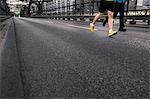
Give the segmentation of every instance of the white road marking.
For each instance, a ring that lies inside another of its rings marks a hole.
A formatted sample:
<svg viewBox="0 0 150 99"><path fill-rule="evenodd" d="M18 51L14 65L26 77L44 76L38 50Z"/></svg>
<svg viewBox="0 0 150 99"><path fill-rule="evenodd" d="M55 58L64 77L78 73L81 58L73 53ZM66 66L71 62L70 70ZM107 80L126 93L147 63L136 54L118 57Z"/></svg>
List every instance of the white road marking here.
<svg viewBox="0 0 150 99"><path fill-rule="evenodd" d="M69 26L78 28L82 29L86 29L89 30L91 28L87 27L79 26L75 25L67 24ZM97 30L99 29L95 29L93 30Z"/></svg>
<svg viewBox="0 0 150 99"><path fill-rule="evenodd" d="M77 28L89 30L91 29L88 27L79 26L70 24L60 23L63 24L64 24L68 26ZM53 24L53 22L49 21L49 22ZM96 31L99 29L94 29Z"/></svg>
<svg viewBox="0 0 150 99"><path fill-rule="evenodd" d="M49 23L54 23L50 21L49 21Z"/></svg>

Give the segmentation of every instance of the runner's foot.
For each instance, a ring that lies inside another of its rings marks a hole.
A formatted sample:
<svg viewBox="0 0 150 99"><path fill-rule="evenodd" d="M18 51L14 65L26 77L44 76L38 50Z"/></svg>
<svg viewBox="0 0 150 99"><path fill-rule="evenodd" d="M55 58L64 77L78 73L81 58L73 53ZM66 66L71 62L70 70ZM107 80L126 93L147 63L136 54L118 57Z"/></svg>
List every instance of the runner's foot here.
<svg viewBox="0 0 150 99"><path fill-rule="evenodd" d="M92 23L90 23L90 31L93 32L94 32L94 24Z"/></svg>
<svg viewBox="0 0 150 99"><path fill-rule="evenodd" d="M117 31L112 31L108 32L108 37L111 37L117 34Z"/></svg>
<svg viewBox="0 0 150 99"><path fill-rule="evenodd" d="M124 28L119 28L119 31L121 31L125 32L127 30Z"/></svg>

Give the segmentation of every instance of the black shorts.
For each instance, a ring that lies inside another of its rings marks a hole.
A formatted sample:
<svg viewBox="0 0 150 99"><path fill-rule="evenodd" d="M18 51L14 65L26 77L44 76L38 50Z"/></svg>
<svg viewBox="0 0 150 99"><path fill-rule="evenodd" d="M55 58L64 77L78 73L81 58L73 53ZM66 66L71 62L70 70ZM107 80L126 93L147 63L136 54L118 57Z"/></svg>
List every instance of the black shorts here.
<svg viewBox="0 0 150 99"><path fill-rule="evenodd" d="M123 3L115 3L115 12L124 12L125 6L125 4Z"/></svg>
<svg viewBox="0 0 150 99"><path fill-rule="evenodd" d="M101 1L100 4L99 12L103 13L104 12L107 10L114 12L115 6L114 2L108 1Z"/></svg>

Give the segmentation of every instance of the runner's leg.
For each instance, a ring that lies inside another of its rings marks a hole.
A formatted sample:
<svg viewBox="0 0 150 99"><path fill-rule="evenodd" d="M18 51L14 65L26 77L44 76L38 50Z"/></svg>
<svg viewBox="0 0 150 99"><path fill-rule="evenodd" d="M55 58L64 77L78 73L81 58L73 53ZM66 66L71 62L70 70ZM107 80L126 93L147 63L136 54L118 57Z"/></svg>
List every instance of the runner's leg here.
<svg viewBox="0 0 150 99"><path fill-rule="evenodd" d="M94 24L98 21L97 20L101 18L102 14L100 11L99 14L98 12L94 19L92 23Z"/></svg>
<svg viewBox="0 0 150 99"><path fill-rule="evenodd" d="M112 11L108 11L108 20L109 32L113 30L113 12Z"/></svg>

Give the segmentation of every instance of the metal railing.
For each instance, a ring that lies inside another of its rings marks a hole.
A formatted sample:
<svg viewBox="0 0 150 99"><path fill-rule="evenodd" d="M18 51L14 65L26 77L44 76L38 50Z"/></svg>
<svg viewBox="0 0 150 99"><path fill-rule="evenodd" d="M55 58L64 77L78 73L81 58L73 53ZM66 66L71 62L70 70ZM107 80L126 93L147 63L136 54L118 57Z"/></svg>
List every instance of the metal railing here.
<svg viewBox="0 0 150 99"><path fill-rule="evenodd" d="M60 4L62 3L58 2L58 7L54 8L56 7L51 7L51 9L43 11L44 13L41 15L33 14L35 15L31 17L46 17L52 19L56 19L73 20L93 20L94 16L95 13L98 12L99 7L100 3L95 0L89 0L89 1L87 0L87 2L79 2L81 3L73 2L72 4L68 3L66 5L64 4ZM130 1L126 7L127 7L127 12L125 12L125 19L138 20L147 20L144 22L148 22L149 25L150 23L150 9L144 9L138 10L136 9L136 3ZM104 13L106 14L102 17L105 17L107 13ZM118 15L116 18L117 18L120 16ZM135 6L135 7L131 7L134 6Z"/></svg>
<svg viewBox="0 0 150 99"><path fill-rule="evenodd" d="M86 21L91 21L93 20L95 16L94 15L90 15L86 14L82 15L78 14L79 15L41 15L31 16L34 18L46 18L60 20L71 20ZM128 19L133 20L131 21L138 20L146 20L144 21L148 23L149 26L150 24L150 10L148 9L145 10L131 10L127 12L125 12L125 14L124 19L128 21ZM106 14L102 16L101 20L98 21L103 21L107 15ZM118 16L115 18L119 18L119 14Z"/></svg>
<svg viewBox="0 0 150 99"><path fill-rule="evenodd" d="M127 21L127 19L136 20L147 20L148 24L150 24L150 10L146 9L147 10L131 10L127 12L125 12L125 15L124 17ZM62 19L66 20L64 19L71 20L71 19L74 20L84 20L82 21L87 20L91 20L89 21L93 20L94 16L95 15L50 15L49 18L52 19ZM104 16L108 16L107 15L103 15L102 20L106 17ZM119 14L118 16L115 18L119 18Z"/></svg>
<svg viewBox="0 0 150 99"><path fill-rule="evenodd" d="M6 3L7 2L0 2L0 22L1 22L9 18L10 18L10 12L8 7Z"/></svg>
<svg viewBox="0 0 150 99"><path fill-rule="evenodd" d="M0 22L2 22L10 18L12 16L8 15L0 15Z"/></svg>

